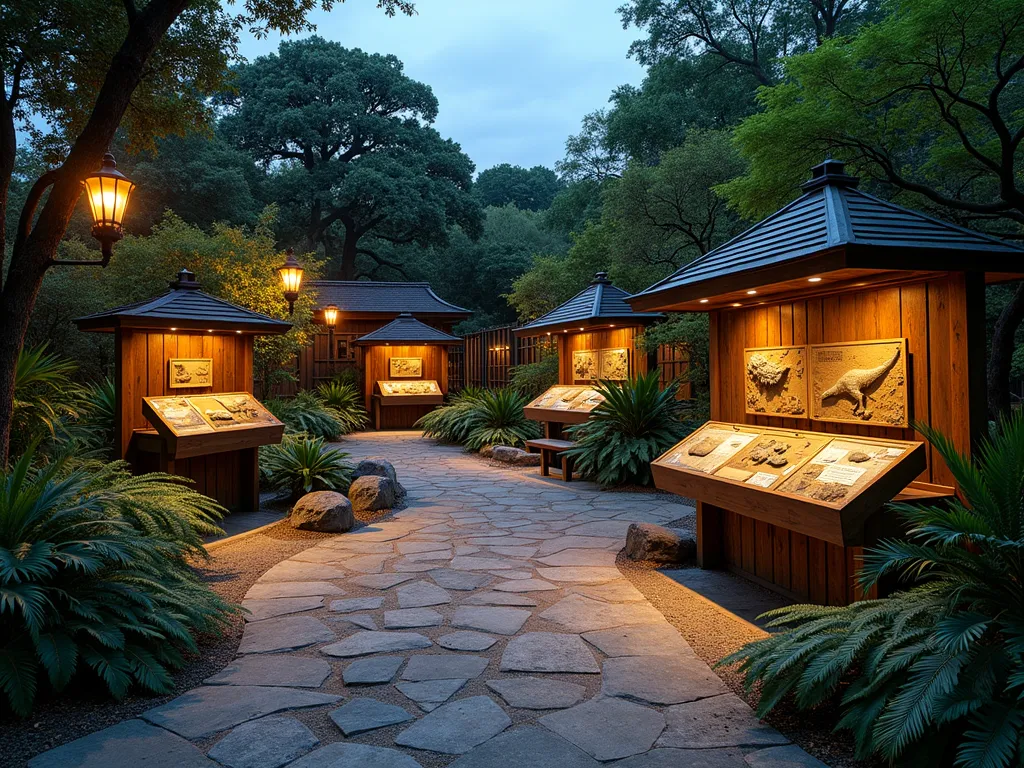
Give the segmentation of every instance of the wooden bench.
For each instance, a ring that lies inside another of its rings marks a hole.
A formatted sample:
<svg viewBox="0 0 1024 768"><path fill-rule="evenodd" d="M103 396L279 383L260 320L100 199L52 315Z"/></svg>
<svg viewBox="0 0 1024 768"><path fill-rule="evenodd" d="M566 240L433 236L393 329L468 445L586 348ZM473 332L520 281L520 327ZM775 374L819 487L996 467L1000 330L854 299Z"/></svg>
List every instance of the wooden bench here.
<svg viewBox="0 0 1024 768"><path fill-rule="evenodd" d="M576 444L571 441L545 438L525 441L526 451L542 454L541 468L543 476L548 476L550 467L555 466L560 466L563 481L568 482L572 480L574 464L572 457L565 455L565 451Z"/></svg>

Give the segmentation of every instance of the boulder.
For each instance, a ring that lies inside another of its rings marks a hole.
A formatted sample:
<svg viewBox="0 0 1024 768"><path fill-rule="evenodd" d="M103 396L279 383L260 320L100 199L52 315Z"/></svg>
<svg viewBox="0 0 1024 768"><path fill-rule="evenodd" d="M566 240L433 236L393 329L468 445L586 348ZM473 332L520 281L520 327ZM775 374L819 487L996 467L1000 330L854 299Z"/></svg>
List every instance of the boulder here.
<svg viewBox="0 0 1024 768"><path fill-rule="evenodd" d="M494 446L489 444L482 446L478 453L482 457L487 458L491 458L493 452Z"/></svg>
<svg viewBox="0 0 1024 768"><path fill-rule="evenodd" d="M333 491L316 491L303 495L294 506L288 519L293 528L312 531L336 533L349 531L354 526L353 506L343 494Z"/></svg>
<svg viewBox="0 0 1024 768"><path fill-rule="evenodd" d="M491 459L516 466L540 466L541 462L541 454L534 454L518 448L506 446L493 446L490 457Z"/></svg>
<svg viewBox="0 0 1024 768"><path fill-rule="evenodd" d="M349 488L348 497L356 512L377 511L394 507L396 500L396 492L394 483L387 476L365 475L354 480Z"/></svg>
<svg viewBox="0 0 1024 768"><path fill-rule="evenodd" d="M354 479L366 476L376 476L389 478L393 485L396 499L401 499L406 495L406 491L402 485L398 482L396 471L392 463L385 459L378 457L372 457L361 461L357 466L353 474Z"/></svg>
<svg viewBox="0 0 1024 768"><path fill-rule="evenodd" d="M693 538L681 535L670 529L650 523L632 523L627 530L625 552L630 559L667 563L680 563L692 559L696 553L696 544Z"/></svg>

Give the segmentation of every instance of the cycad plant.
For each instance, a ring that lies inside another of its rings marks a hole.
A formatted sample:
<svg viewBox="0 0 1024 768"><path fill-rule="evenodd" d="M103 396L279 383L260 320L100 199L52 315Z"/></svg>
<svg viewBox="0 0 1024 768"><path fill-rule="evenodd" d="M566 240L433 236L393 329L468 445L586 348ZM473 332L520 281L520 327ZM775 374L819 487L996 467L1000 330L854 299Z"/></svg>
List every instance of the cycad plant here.
<svg viewBox="0 0 1024 768"><path fill-rule="evenodd" d="M83 433L85 444L109 457L113 453L115 438L114 429L116 409L116 386L110 378L105 378L102 382L86 386L82 397L84 403L76 431Z"/></svg>
<svg viewBox="0 0 1024 768"><path fill-rule="evenodd" d="M349 454L327 446L322 438L303 435L287 435L281 444L265 446L260 451L261 474L270 488L289 491L291 500L296 500L306 493L318 490L334 490L345 493L350 485L354 468L348 461Z"/></svg>
<svg viewBox="0 0 1024 768"><path fill-rule="evenodd" d="M606 487L627 484L651 484L650 463L678 441L687 430L680 420L682 406L676 398L677 384L673 382L662 391L659 372L655 370L620 383L601 381L594 387L605 399L591 411L587 422L567 427L566 431L577 444L566 453L575 458L577 471Z"/></svg>
<svg viewBox="0 0 1024 768"><path fill-rule="evenodd" d="M523 408L530 401L525 395L513 389L485 390L467 410L462 420L462 426L466 435L464 442L465 447L475 452L487 445L520 446L528 439L539 437L541 433L539 425L525 417Z"/></svg>
<svg viewBox="0 0 1024 768"><path fill-rule="evenodd" d="M448 403L431 411L419 419L415 426L422 429L424 437L430 437L444 443L463 444L467 439L471 426L467 419L467 414L475 407L485 390L477 387L467 387L449 397Z"/></svg>
<svg viewBox="0 0 1024 768"><path fill-rule="evenodd" d="M40 469L33 469L34 449L30 449L6 471L0 470L0 689L13 712L24 716L30 712L40 683L61 691L73 678L95 676L115 698L122 698L133 685L158 694L173 689L170 671L183 665L186 654L197 652L196 633L220 633L234 610L200 581L186 562L188 555L205 555L199 543L199 534L218 530L212 523L224 510L168 475L131 476L123 464L68 470L62 460L53 460Z"/></svg>
<svg viewBox="0 0 1024 768"><path fill-rule="evenodd" d="M368 423L368 415L364 406L363 395L355 384L336 380L320 385L317 390L317 395L324 404L335 411L339 417L342 429L341 434L347 434L357 431L366 427Z"/></svg>
<svg viewBox="0 0 1024 768"><path fill-rule="evenodd" d="M67 421L79 417L82 407L82 389L71 378L78 369L75 363L47 350L47 345L42 345L23 349L19 356L15 372L14 393L14 418L12 430L11 455L21 455L34 440L44 438L54 439L65 437Z"/></svg>
<svg viewBox="0 0 1024 768"><path fill-rule="evenodd" d="M941 504L918 506L900 503L889 505L908 525L907 541L888 540L865 552L861 583L867 589L889 574L901 577L910 588L887 599L861 602L842 608L795 606L771 612L771 627L783 631L746 646L720 663L739 665L749 689L760 684L759 715L767 713L790 694L801 709L837 696L844 712L838 726L852 731L860 757L876 754L897 765L931 766L949 764L979 768L1004 768L1024 764L1024 417L1018 412L978 449L974 461L958 453L948 439L924 426L916 425L943 458L956 479L960 497Z"/></svg>
<svg viewBox="0 0 1024 768"><path fill-rule="evenodd" d="M304 434L329 440L336 440L345 430L344 419L340 413L326 404L315 392L302 391L292 398L275 398L264 402L269 411L284 424L286 433L293 434Z"/></svg>

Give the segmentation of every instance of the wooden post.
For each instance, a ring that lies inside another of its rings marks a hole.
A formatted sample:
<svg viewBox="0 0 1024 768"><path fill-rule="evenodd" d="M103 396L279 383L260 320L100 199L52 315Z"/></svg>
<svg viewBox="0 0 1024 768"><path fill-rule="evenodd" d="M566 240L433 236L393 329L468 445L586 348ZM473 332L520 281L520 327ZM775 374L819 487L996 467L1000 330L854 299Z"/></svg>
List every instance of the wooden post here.
<svg viewBox="0 0 1024 768"><path fill-rule="evenodd" d="M722 511L717 507L698 500L697 504L696 523L697 560L699 567L709 569L720 567L722 563L722 546L723 542L722 531Z"/></svg>

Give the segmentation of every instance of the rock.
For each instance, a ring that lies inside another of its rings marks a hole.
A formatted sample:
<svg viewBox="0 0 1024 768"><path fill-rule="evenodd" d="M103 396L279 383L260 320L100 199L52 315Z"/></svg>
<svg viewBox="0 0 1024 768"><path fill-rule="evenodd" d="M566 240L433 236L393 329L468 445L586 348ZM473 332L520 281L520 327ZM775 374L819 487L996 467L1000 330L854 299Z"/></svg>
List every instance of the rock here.
<svg viewBox="0 0 1024 768"><path fill-rule="evenodd" d="M286 710L318 706L335 703L340 700L340 696L282 687L252 686L200 686L163 705L141 713L143 719L189 739L197 739L209 736L248 721Z"/></svg>
<svg viewBox="0 0 1024 768"><path fill-rule="evenodd" d="M372 457L363 460L359 463L353 473L353 478L356 479L367 476L378 476L388 478L392 483L395 493L396 499L403 499L406 495L406 490L400 483L397 478L397 474L392 463L385 459L378 457Z"/></svg>
<svg viewBox="0 0 1024 768"><path fill-rule="evenodd" d="M470 679L478 677L488 666L489 660L485 657L465 655L441 654L413 655L401 676L401 680L416 682L445 679Z"/></svg>
<svg viewBox="0 0 1024 768"><path fill-rule="evenodd" d="M563 567L545 567L536 569L541 577L550 581L569 582L584 584L598 584L622 579L622 575L616 567L584 566L567 566Z"/></svg>
<svg viewBox="0 0 1024 768"><path fill-rule="evenodd" d="M349 737L375 729L409 721L415 719L408 711L396 705L387 704L370 698L356 698L330 713L331 720L341 729L345 736Z"/></svg>
<svg viewBox="0 0 1024 768"><path fill-rule="evenodd" d="M614 698L600 698L587 701L572 708L543 716L538 720L541 724L573 743L598 760L605 761L627 757L650 750L665 726L665 717L656 710Z"/></svg>
<svg viewBox="0 0 1024 768"><path fill-rule="evenodd" d="M327 582L307 582L297 581L287 582L259 583L253 585L244 595L244 599L250 600L321 596L340 596L346 594L343 590Z"/></svg>
<svg viewBox="0 0 1024 768"><path fill-rule="evenodd" d="M523 671L528 672L542 672L597 673L601 670L594 658L593 653L578 635L572 635L542 632L533 632L521 635L510 640L503 653L500 665L501 672Z"/></svg>
<svg viewBox="0 0 1024 768"><path fill-rule="evenodd" d="M465 679L441 679L416 682L399 682L395 687L406 696L417 703L420 708L427 712L433 711L446 701L469 681Z"/></svg>
<svg viewBox="0 0 1024 768"><path fill-rule="evenodd" d="M502 732L511 724L511 720L499 706L487 696L475 696L445 704L427 715L399 734L395 741L398 745L448 754L462 754Z"/></svg>
<svg viewBox="0 0 1024 768"><path fill-rule="evenodd" d="M29 768L108 768L118 765L131 766L145 766L149 768L216 768L216 764L186 740L161 728L155 727L138 719L131 719L80 738L39 755L28 762Z"/></svg>
<svg viewBox="0 0 1024 768"><path fill-rule="evenodd" d="M341 613L353 613L361 611L374 610L378 609L382 606L384 597L363 597L361 598L351 598L331 601L329 605L329 610Z"/></svg>
<svg viewBox="0 0 1024 768"><path fill-rule="evenodd" d="M373 630L377 630L378 626L375 620L372 616L365 614L346 614L346 615L335 617L327 617L327 621L334 623L347 623L362 629Z"/></svg>
<svg viewBox="0 0 1024 768"><path fill-rule="evenodd" d="M487 686L500 695L509 706L534 710L568 708L580 702L587 691L583 686L563 681L531 677L517 677L513 678L487 681Z"/></svg>
<svg viewBox="0 0 1024 768"><path fill-rule="evenodd" d="M622 697L657 705L673 705L730 692L729 690L704 662L691 656L625 656L606 659L603 664L602 693L607 696Z"/></svg>
<svg viewBox="0 0 1024 768"><path fill-rule="evenodd" d="M485 458L491 458L494 449L493 445L488 444L483 446L479 451L479 455Z"/></svg>
<svg viewBox="0 0 1024 768"><path fill-rule="evenodd" d="M322 653L336 657L348 657L359 656L382 652L390 652L419 649L429 647L433 644L428 638L418 633L408 632L363 631L354 634L339 642L320 649Z"/></svg>
<svg viewBox="0 0 1024 768"><path fill-rule="evenodd" d="M497 639L482 633L471 631L459 631L444 635L437 639L437 644L449 650L464 651L485 651L496 643Z"/></svg>
<svg viewBox="0 0 1024 768"><path fill-rule="evenodd" d="M252 685L309 688L319 688L330 675L332 669L328 661L322 659L285 655L249 655L237 659L219 673L206 679L204 683L208 685Z"/></svg>
<svg viewBox="0 0 1024 768"><path fill-rule="evenodd" d="M687 749L706 749L723 747L784 745L788 743L788 739L770 727L760 722L749 706L735 695L727 694L669 707L666 711L667 728L658 742L658 747L675 747Z"/></svg>
<svg viewBox="0 0 1024 768"><path fill-rule="evenodd" d="M532 578L510 581L497 584L492 589L502 592L520 593L524 592L545 591L550 591L559 589L559 587L541 579Z"/></svg>
<svg viewBox="0 0 1024 768"><path fill-rule="evenodd" d="M354 577L349 579L349 583L372 589L383 590L389 589L416 577L411 574L387 573L379 573Z"/></svg>
<svg viewBox="0 0 1024 768"><path fill-rule="evenodd" d="M504 463L510 464L516 466L540 466L541 462L541 455L538 453L530 453L524 450L518 448L506 446L494 446L489 457L490 459Z"/></svg>
<svg viewBox="0 0 1024 768"><path fill-rule="evenodd" d="M245 617L246 621L257 621L289 614L302 612L322 607L324 598L311 596L307 597L298 597L267 599L251 599L243 600L241 606L249 612Z"/></svg>
<svg viewBox="0 0 1024 768"><path fill-rule="evenodd" d="M745 764L757 768L827 768L826 764L813 757L796 745L788 745L768 748L749 753L745 757Z"/></svg>
<svg viewBox="0 0 1024 768"><path fill-rule="evenodd" d="M310 645L335 639L334 633L324 624L314 617L302 616L289 616L250 623L246 624L238 651L240 654L255 653L269 653L294 650Z"/></svg>
<svg viewBox="0 0 1024 768"><path fill-rule="evenodd" d="M583 635L584 640L598 648L601 652L610 657L656 655L694 656L693 651L675 628L665 622L659 623L589 632Z"/></svg>
<svg viewBox="0 0 1024 768"><path fill-rule="evenodd" d="M327 565L289 560L285 560L272 567L257 580L258 583L287 582L302 582L343 579L349 575L343 570Z"/></svg>
<svg viewBox="0 0 1024 768"><path fill-rule="evenodd" d="M338 533L350 530L354 526L353 506L345 496L338 492L325 490L312 492L301 497L293 508L288 518L290 525L297 529L323 532Z"/></svg>
<svg viewBox="0 0 1024 768"><path fill-rule="evenodd" d="M530 611L521 609L504 607L458 607L451 620L452 627L472 629L504 635L515 635L531 615Z"/></svg>
<svg viewBox="0 0 1024 768"><path fill-rule="evenodd" d="M680 563L692 559L696 553L696 542L691 538L682 536L667 528L650 523L634 523L629 526L626 538L626 556L633 560L641 560L662 563Z"/></svg>
<svg viewBox="0 0 1024 768"><path fill-rule="evenodd" d="M540 618L559 624L570 632L582 633L622 626L652 624L664 622L664 617L648 603L643 602L620 604L596 600L577 594L571 594L551 606L540 614Z"/></svg>
<svg viewBox="0 0 1024 768"><path fill-rule="evenodd" d="M738 749L685 750L670 748L666 749L657 749L614 763L615 768L748 768L743 759L743 752ZM773 763L773 768L778 768Z"/></svg>
<svg viewBox="0 0 1024 768"><path fill-rule="evenodd" d="M372 658L360 659L351 663L345 670L343 674L343 680L346 685L371 685L387 683L391 681L404 661L404 656L382 656Z"/></svg>
<svg viewBox="0 0 1024 768"><path fill-rule="evenodd" d="M397 750L354 743L336 742L321 748L290 764L287 768L422 768L419 762L407 755Z"/></svg>
<svg viewBox="0 0 1024 768"><path fill-rule="evenodd" d="M532 607L536 607L539 602L525 595L493 591L483 591L471 595L463 601L463 605L486 605Z"/></svg>
<svg viewBox="0 0 1024 768"><path fill-rule="evenodd" d="M447 591L437 585L424 581L419 581L397 588L397 594L399 608L415 608L446 604L451 602L451 597Z"/></svg>
<svg viewBox="0 0 1024 768"><path fill-rule="evenodd" d="M405 608L384 612L384 625L386 629L402 629L435 626L440 626L444 620L441 614L429 608Z"/></svg>
<svg viewBox="0 0 1024 768"><path fill-rule="evenodd" d="M375 475L366 475L353 481L348 492L348 497L354 510L358 512L370 512L385 509L390 509L395 505L396 495L394 484L388 478Z"/></svg>
<svg viewBox="0 0 1024 768"><path fill-rule="evenodd" d="M551 732L532 726L525 726L501 735L477 747L451 764L449 768L504 768L524 766L531 768L599 768L600 764L577 747Z"/></svg>
<svg viewBox="0 0 1024 768"><path fill-rule="evenodd" d="M520 561L494 557L476 556L458 556L453 558L450 565L451 569L468 571L475 570L486 570L490 571L499 570L509 570L523 566Z"/></svg>
<svg viewBox="0 0 1024 768"><path fill-rule="evenodd" d="M611 550L595 549L567 549L553 555L538 558L538 562L548 566L614 566L616 561L617 553Z"/></svg>
<svg viewBox="0 0 1024 768"><path fill-rule="evenodd" d="M487 584L494 580L493 576L486 574L479 574L440 568L428 570L428 575L439 585L444 588L459 591L471 591Z"/></svg>
<svg viewBox="0 0 1024 768"><path fill-rule="evenodd" d="M239 725L209 750L209 756L229 768L278 768L293 760L317 745L319 741L307 727L294 718L277 716L271 716Z"/></svg>

